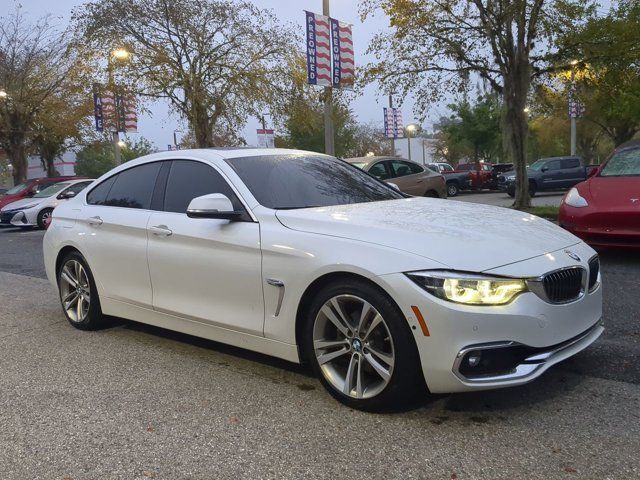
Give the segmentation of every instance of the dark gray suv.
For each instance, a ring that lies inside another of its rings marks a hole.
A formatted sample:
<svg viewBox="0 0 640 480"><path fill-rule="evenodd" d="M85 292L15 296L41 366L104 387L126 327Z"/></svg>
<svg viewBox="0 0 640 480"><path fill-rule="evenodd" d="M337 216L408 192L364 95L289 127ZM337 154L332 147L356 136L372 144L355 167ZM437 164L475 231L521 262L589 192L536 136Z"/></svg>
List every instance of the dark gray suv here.
<svg viewBox="0 0 640 480"><path fill-rule="evenodd" d="M570 157L555 157L539 159L527 168L529 183L529 190L532 197L538 191L561 190L566 190L583 181L587 178L587 174L585 166L581 158L568 156ZM500 190L505 191L513 198L515 195L515 170L504 173L498 176L498 186Z"/></svg>

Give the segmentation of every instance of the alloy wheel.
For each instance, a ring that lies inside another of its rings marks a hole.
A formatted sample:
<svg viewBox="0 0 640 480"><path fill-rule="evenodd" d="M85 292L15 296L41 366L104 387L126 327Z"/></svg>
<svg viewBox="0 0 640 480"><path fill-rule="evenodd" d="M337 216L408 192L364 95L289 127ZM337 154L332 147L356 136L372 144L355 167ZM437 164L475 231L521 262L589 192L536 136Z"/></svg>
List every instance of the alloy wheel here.
<svg viewBox="0 0 640 480"><path fill-rule="evenodd" d="M343 294L332 297L319 309L314 322L313 335L314 352L323 376L335 389L352 398L359 399L374 397L384 390L390 382L395 362L394 343L389 329L383 317L370 303L359 297L352 295Z"/></svg>
<svg viewBox="0 0 640 480"><path fill-rule="evenodd" d="M60 275L60 295L63 308L71 321L76 322L81 322L86 319L89 312L91 298L90 297L90 286L86 270L81 263L76 260L71 259L66 262L62 268Z"/></svg>

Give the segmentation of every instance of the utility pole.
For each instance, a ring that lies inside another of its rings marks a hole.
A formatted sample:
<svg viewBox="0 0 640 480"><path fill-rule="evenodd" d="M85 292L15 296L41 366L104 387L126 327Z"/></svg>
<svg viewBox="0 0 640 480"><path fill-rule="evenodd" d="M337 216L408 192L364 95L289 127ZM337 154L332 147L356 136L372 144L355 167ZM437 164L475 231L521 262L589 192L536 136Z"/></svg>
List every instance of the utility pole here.
<svg viewBox="0 0 640 480"><path fill-rule="evenodd" d="M329 155L335 155L334 132L334 128L332 114L333 113L332 90L332 86L326 86L324 93L324 119L325 141L325 153ZM323 0L323 15L329 17L330 15L329 0Z"/></svg>
<svg viewBox="0 0 640 480"><path fill-rule="evenodd" d="M577 111L576 111L575 88L575 65L572 65L571 74L571 102L570 115L571 131L570 152L571 156L576 156L576 117Z"/></svg>
<svg viewBox="0 0 640 480"><path fill-rule="evenodd" d="M395 149L395 138L396 132L394 128L393 136L391 136L391 145L392 155L394 158L396 154ZM389 106L389 110L392 111L393 107L393 103L392 94L389 94L388 99Z"/></svg>
<svg viewBox="0 0 640 480"><path fill-rule="evenodd" d="M114 123L116 124L115 129L112 133L112 140L114 151L114 158L115 166L119 166L121 163L121 157L119 133L117 127L117 121ZM107 70L108 72L108 88L113 92L114 104L114 109L115 107L116 93L115 84L113 76L113 69L112 58L113 54L111 51L108 58ZM117 111L116 114L117 117Z"/></svg>

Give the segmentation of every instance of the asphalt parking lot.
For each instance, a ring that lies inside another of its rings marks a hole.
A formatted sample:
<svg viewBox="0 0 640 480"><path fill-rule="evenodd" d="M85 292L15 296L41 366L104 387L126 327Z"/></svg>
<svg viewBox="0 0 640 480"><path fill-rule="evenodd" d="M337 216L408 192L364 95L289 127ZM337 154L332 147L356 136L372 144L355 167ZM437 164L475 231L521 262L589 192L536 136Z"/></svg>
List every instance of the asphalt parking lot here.
<svg viewBox="0 0 640 480"><path fill-rule="evenodd" d="M603 253L605 335L590 348L550 370L536 382L519 388L469 394L445 395L426 399L408 412L382 415L366 414L338 405L303 368L253 353L127 321L114 321L113 327L97 332L80 332L66 324L54 291L44 279L41 248L42 232L0 228L0 479L160 479L293 478L592 479L640 478L640 296L639 292L640 254Z"/></svg>

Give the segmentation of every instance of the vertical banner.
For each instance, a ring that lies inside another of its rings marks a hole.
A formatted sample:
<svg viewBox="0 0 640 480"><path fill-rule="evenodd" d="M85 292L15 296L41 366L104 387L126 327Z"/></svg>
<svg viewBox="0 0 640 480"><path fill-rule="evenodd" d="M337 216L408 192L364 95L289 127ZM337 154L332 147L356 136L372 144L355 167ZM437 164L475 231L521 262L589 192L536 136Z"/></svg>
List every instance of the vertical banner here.
<svg viewBox="0 0 640 480"><path fill-rule="evenodd" d="M313 85L326 86L331 86L331 57L329 17L305 11L306 17L307 57L308 83Z"/></svg>
<svg viewBox="0 0 640 480"><path fill-rule="evenodd" d="M96 131L103 132L104 128L103 121L103 116L102 101L100 89L100 84L94 82L93 87L94 113Z"/></svg>
<svg viewBox="0 0 640 480"><path fill-rule="evenodd" d="M94 115L96 127L96 131L100 132L104 131L119 132L137 132L137 124L136 99L134 94L127 94L121 89L116 88L116 92L110 91L104 86L97 83L93 85L94 111Z"/></svg>
<svg viewBox="0 0 640 480"><path fill-rule="evenodd" d="M389 108L383 107L384 121L384 133L387 138L402 138L404 134L402 115L400 110L395 108Z"/></svg>
<svg viewBox="0 0 640 480"><path fill-rule="evenodd" d="M331 23L332 56L333 64L333 68L332 83L334 88L353 88L355 68L351 25L332 18Z"/></svg>

